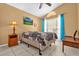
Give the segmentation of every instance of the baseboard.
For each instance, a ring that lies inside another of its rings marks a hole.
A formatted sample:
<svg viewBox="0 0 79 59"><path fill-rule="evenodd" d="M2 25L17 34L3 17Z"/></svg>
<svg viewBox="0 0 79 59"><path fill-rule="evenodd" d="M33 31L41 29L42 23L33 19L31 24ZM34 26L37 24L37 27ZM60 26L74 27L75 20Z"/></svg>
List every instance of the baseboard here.
<svg viewBox="0 0 79 59"><path fill-rule="evenodd" d="M1 44L0 47L7 46L9 45L7 44ZM20 41L17 42L20 43Z"/></svg>
<svg viewBox="0 0 79 59"><path fill-rule="evenodd" d="M0 47L7 46L9 45L7 44L4 44L0 45Z"/></svg>

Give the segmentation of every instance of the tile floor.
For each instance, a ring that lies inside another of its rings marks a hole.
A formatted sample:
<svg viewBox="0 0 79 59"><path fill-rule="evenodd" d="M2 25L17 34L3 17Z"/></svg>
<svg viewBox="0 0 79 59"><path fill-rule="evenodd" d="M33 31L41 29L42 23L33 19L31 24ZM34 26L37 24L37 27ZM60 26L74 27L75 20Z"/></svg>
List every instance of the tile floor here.
<svg viewBox="0 0 79 59"><path fill-rule="evenodd" d="M16 45L18 46L10 47L6 46L0 47L0 56L39 56L38 51L39 53L38 49L35 48L30 46L29 49L27 45L22 43L23 44ZM65 47L65 53L62 52L61 45L61 41L57 40L55 43L55 46L53 43L51 47L47 47L44 51L42 51L43 56L79 56L79 49L66 46Z"/></svg>

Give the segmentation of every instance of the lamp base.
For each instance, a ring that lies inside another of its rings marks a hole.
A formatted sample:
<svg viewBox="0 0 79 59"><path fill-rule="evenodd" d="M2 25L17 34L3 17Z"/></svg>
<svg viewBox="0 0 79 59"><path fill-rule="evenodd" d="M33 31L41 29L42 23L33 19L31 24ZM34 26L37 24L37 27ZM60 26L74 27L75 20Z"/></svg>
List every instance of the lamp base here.
<svg viewBox="0 0 79 59"><path fill-rule="evenodd" d="M13 28L13 34L17 34L15 32L15 25Z"/></svg>

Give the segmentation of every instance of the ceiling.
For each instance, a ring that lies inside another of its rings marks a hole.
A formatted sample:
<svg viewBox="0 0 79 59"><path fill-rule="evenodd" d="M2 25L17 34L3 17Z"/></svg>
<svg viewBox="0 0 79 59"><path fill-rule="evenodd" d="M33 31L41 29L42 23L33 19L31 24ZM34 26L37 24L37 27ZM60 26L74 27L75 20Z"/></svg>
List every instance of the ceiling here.
<svg viewBox="0 0 79 59"><path fill-rule="evenodd" d="M61 3L50 3L53 5L51 7L47 5L44 3L43 4L42 8L40 10L39 7L40 3L9 3L7 4L15 7L19 9L32 14L39 17L46 15L48 13L61 5L63 4Z"/></svg>

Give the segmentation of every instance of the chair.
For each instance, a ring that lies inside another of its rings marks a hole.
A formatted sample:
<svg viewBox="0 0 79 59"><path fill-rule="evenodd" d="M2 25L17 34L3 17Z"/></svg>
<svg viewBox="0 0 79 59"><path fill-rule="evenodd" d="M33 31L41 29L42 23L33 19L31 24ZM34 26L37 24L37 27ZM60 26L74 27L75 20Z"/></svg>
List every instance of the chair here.
<svg viewBox="0 0 79 59"><path fill-rule="evenodd" d="M78 31L76 30L74 33L73 38L76 42L76 38L75 37Z"/></svg>

